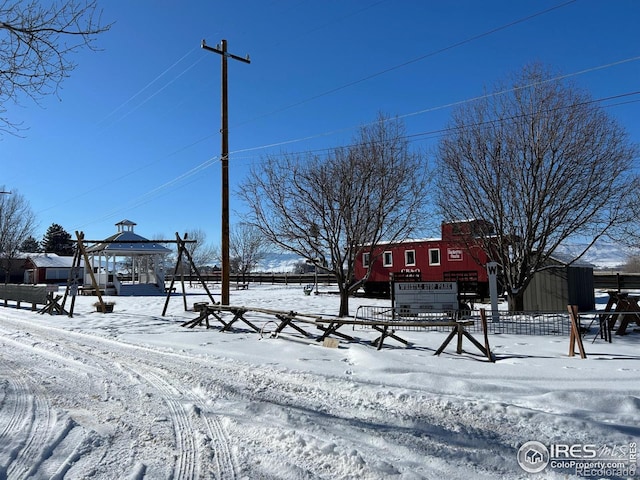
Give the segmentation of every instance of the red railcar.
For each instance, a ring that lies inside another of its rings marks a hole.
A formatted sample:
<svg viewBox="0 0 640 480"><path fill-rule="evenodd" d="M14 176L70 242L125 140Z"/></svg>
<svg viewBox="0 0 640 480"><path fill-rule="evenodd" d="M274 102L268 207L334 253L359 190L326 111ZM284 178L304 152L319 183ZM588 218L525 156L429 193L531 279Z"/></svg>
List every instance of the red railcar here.
<svg viewBox="0 0 640 480"><path fill-rule="evenodd" d="M366 278L368 266L371 272L363 285L366 294L377 295L388 295L390 290L390 274L412 274L421 281L458 281L459 292L468 297L481 298L488 298L488 277L486 269L488 256L475 239L481 231L484 236L491 231L488 224L481 220L471 220L458 222L443 223L441 227L442 236L438 239L407 240L402 242L378 244L372 254L363 249L357 256L355 270L356 281Z"/></svg>

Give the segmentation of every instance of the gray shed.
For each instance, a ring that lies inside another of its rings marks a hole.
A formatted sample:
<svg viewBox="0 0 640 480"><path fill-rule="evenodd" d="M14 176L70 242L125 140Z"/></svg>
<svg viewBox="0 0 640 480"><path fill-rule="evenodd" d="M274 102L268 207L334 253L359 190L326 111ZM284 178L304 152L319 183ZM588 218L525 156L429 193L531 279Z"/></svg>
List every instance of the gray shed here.
<svg viewBox="0 0 640 480"><path fill-rule="evenodd" d="M593 275L593 264L578 261L570 264L570 258L564 258L560 255L554 255L549 262L549 268L536 273L524 293L524 310L529 311L567 311L567 305L577 305L580 311L589 311L595 309L595 297Z"/></svg>

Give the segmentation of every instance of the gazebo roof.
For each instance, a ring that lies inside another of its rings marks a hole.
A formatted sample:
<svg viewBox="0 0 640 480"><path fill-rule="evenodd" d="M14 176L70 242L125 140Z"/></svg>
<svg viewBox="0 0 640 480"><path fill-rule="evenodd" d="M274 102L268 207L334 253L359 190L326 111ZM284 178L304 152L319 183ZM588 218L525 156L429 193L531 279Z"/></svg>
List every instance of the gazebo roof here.
<svg viewBox="0 0 640 480"><path fill-rule="evenodd" d="M101 242L86 249L88 253L102 253L113 255L144 255L167 254L171 252L171 250L158 243L149 240L133 232L133 228L136 224L128 220L124 220L116 224L120 231ZM124 230L123 226L130 227Z"/></svg>

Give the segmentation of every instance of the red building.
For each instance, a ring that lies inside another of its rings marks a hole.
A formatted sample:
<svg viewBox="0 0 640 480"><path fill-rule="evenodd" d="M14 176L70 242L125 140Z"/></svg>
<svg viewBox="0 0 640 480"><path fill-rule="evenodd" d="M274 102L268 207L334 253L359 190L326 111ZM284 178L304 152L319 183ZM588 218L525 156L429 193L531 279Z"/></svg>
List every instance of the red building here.
<svg viewBox="0 0 640 480"><path fill-rule="evenodd" d="M41 284L45 283L52 284L61 284L66 283L69 278L70 272L73 265L74 256L59 256L54 253L29 253L23 265L24 273L23 282L29 284ZM82 276L82 268L79 275ZM81 262L82 266L85 262Z"/></svg>
<svg viewBox="0 0 640 480"><path fill-rule="evenodd" d="M409 274L417 280L426 281L458 281L458 290L469 297L488 298L488 278L486 270L487 256L476 239L481 231L486 235L488 224L481 220L471 220L458 222L443 223L441 229L442 236L438 239L417 239L394 243L382 243L377 245L373 252L369 252L364 249L357 256L355 270L356 280L366 279L362 286L367 294L388 294L390 290L390 275Z"/></svg>

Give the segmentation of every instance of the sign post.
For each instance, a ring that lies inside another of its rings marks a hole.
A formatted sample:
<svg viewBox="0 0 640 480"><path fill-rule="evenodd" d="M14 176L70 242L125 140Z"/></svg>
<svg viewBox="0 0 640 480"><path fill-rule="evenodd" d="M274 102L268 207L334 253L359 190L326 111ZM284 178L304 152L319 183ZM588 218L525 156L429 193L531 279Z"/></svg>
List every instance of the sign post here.
<svg viewBox="0 0 640 480"><path fill-rule="evenodd" d="M499 322L498 303L497 275L498 271L498 262L488 262L486 265L487 270L489 279L489 288L491 304L492 316L492 322Z"/></svg>

